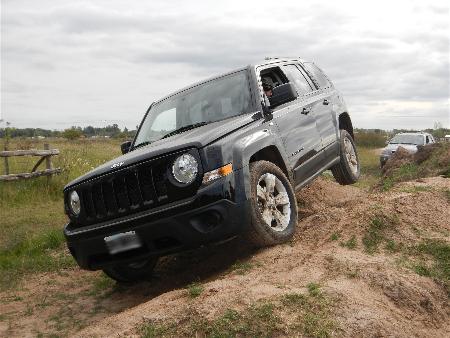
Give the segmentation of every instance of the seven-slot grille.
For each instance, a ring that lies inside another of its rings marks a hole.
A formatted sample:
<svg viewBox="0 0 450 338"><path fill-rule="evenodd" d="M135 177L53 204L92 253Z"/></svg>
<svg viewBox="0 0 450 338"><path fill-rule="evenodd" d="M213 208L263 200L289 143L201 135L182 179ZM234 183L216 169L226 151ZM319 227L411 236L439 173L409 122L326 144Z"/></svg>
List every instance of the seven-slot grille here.
<svg viewBox="0 0 450 338"><path fill-rule="evenodd" d="M87 225L101 222L110 219L119 217L136 212L153 208L157 206L176 201L194 195L198 187L197 181L186 188L173 185L168 177L173 161L177 155L167 157L162 160L139 164L119 170L85 183L75 189L79 194L81 202L81 214L76 218L72 218L73 222L79 225Z"/></svg>

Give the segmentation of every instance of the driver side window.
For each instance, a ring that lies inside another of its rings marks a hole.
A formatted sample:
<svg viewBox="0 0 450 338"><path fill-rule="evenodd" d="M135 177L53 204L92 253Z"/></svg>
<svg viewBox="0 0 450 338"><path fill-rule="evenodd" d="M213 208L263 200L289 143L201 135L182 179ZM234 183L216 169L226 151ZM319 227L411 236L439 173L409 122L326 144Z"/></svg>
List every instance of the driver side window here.
<svg viewBox="0 0 450 338"><path fill-rule="evenodd" d="M271 68L265 69L260 72L260 75L262 83L266 83L270 85L274 88L278 86L289 82L288 78L286 77L279 67L275 67Z"/></svg>

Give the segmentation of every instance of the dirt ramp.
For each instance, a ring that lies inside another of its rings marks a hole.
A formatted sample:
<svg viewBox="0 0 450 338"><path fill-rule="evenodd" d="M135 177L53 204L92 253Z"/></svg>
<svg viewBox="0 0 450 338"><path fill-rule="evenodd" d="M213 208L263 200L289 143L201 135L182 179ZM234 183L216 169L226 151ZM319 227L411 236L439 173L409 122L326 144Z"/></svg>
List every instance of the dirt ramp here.
<svg viewBox="0 0 450 338"><path fill-rule="evenodd" d="M377 336L420 337L450 337L450 320L448 267L450 234L449 180L440 177L423 179L419 182L405 182L386 193L366 193L354 187L343 187L325 178L321 178L297 194L301 217L294 240L290 243L257 251L246 250L243 242L231 242L210 252L202 251L192 253L187 258L180 255L168 259L160 272L158 284L172 283L171 288L148 301L109 318L79 333L79 337L117 337L140 336L144 333L170 337L215 336L226 334L234 336L325 336L329 335L371 337ZM189 270L199 274L197 285L188 284L195 279ZM214 269L214 263L221 268Z"/></svg>

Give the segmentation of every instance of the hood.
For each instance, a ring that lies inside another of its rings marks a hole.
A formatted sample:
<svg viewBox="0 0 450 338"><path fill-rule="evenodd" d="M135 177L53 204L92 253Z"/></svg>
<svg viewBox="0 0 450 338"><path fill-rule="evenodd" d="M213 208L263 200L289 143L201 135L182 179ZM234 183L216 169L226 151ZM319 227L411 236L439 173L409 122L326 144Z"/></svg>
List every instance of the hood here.
<svg viewBox="0 0 450 338"><path fill-rule="evenodd" d="M417 152L417 145L409 144L389 144L383 149L382 153L385 154L391 154L396 151L399 146L400 146L410 152L413 153Z"/></svg>
<svg viewBox="0 0 450 338"><path fill-rule="evenodd" d="M249 113L246 114L215 122L190 130L174 135L170 137L153 142L146 146L140 147L128 153L118 157L97 167L84 175L77 178L65 186L64 190L72 186L82 182L126 167L158 156L167 153L169 153L188 148L201 148L228 134L253 122L259 118L259 113Z"/></svg>

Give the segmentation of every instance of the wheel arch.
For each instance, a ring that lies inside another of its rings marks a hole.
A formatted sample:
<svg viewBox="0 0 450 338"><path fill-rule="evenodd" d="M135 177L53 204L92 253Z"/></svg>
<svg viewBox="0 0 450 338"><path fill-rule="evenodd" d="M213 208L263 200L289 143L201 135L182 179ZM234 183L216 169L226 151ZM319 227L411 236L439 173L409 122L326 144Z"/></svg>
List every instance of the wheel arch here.
<svg viewBox="0 0 450 338"><path fill-rule="evenodd" d="M249 159L249 163L264 160L271 162L278 166L290 180L290 176L286 164L278 148L274 145L269 145L259 150L252 155L251 155Z"/></svg>
<svg viewBox="0 0 450 338"><path fill-rule="evenodd" d="M355 140L352 122L350 117L348 113L346 112L344 112L340 114L338 118L338 124L339 130L345 130L352 136L353 140Z"/></svg>

